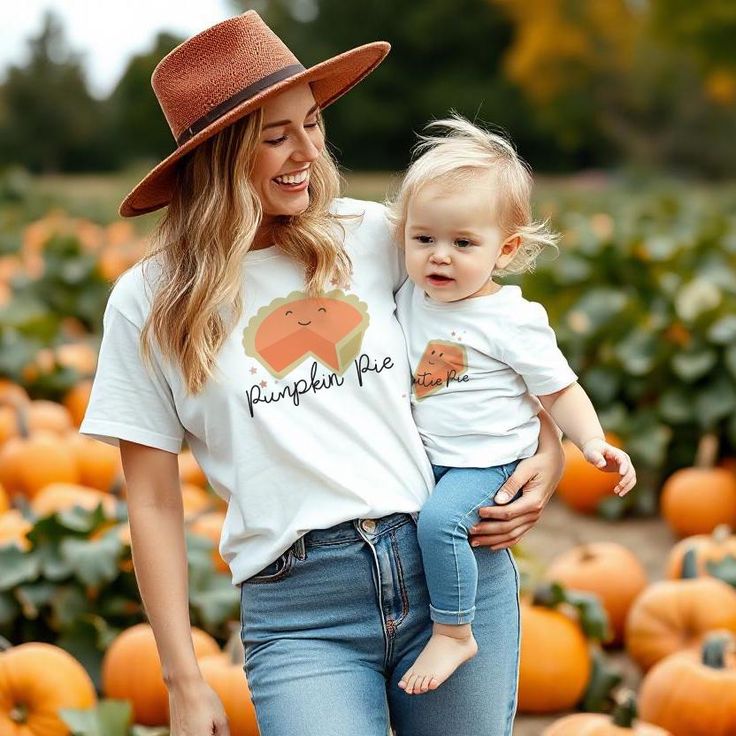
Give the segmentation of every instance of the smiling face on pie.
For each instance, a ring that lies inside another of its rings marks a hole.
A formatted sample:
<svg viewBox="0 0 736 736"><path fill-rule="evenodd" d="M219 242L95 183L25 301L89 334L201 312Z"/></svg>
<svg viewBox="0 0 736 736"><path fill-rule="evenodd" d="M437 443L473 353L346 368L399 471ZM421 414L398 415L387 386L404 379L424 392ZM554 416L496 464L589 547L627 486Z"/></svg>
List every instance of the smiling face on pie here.
<svg viewBox="0 0 736 736"><path fill-rule="evenodd" d="M317 297L308 297L301 291L293 292L284 298L279 298L259 310L245 329L243 343L246 353L258 359L271 374L278 378L285 376L310 356L316 359L336 374L342 374L358 353L369 321L366 305L353 295L346 295L340 290L335 290Z"/></svg>
<svg viewBox="0 0 736 736"><path fill-rule="evenodd" d="M415 371L413 390L417 399L421 399L446 387L449 375L456 378L462 376L467 370L466 349L464 345L447 341L433 340L428 343Z"/></svg>

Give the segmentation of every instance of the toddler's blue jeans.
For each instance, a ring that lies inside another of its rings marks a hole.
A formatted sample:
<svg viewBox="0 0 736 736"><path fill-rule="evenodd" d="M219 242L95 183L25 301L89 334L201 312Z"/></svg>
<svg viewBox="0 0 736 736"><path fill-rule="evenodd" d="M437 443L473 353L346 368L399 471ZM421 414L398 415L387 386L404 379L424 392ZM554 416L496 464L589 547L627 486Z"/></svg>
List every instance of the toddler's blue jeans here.
<svg viewBox="0 0 736 736"><path fill-rule="evenodd" d="M478 578L478 565L468 538L470 528L480 520L478 508L494 505L493 499L496 493L518 465L518 460L507 464L483 468L455 468L433 465L436 484L434 491L421 509L418 519L418 537L430 599L430 616L433 621L444 624L468 624L475 618ZM503 551L494 552L488 549L488 554L497 554Z"/></svg>
<svg viewBox="0 0 736 736"><path fill-rule="evenodd" d="M439 689L411 697L398 687L398 682L420 653L431 633L429 603L414 515L396 513L377 519L357 519L307 533L278 559L241 585L241 632L245 650L245 670L256 710L261 736L387 736L390 723L398 736L510 736L516 706L520 634L517 569L509 551L491 552L485 547L472 550L479 570L474 631L480 653L457 670Z"/></svg>

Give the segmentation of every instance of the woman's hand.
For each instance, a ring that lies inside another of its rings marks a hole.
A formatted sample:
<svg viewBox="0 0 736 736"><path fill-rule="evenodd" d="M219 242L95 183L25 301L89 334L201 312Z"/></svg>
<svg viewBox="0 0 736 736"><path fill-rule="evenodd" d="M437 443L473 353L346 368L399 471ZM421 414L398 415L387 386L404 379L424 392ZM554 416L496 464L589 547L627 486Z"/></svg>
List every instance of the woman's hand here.
<svg viewBox="0 0 736 736"><path fill-rule="evenodd" d="M227 717L221 701L215 691L203 679L178 685L172 685L169 690L170 736L230 736Z"/></svg>
<svg viewBox="0 0 736 736"><path fill-rule="evenodd" d="M539 417L542 424L540 432L540 444L537 454L520 462L514 472L494 497L494 506L480 507L479 512L482 521L471 528L469 540L473 546L488 546L495 551L514 545L535 525L557 486L564 469L565 460L556 426L547 413L541 411ZM522 496L509 503L520 491Z"/></svg>

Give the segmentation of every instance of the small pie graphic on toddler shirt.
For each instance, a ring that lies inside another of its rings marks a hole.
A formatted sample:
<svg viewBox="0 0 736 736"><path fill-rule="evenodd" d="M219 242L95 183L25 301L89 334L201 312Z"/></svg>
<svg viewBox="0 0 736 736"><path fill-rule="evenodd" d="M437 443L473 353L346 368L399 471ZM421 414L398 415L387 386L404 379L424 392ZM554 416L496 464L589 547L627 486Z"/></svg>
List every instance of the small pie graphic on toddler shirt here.
<svg viewBox="0 0 736 736"><path fill-rule="evenodd" d="M364 333L369 323L368 307L354 295L346 295L342 290L336 289L316 297L308 297L304 292L294 291L287 296L278 298L262 308L252 317L244 331L243 344L246 354L258 359L273 376L281 378L289 373L310 356L317 360L336 374L341 375L359 353Z"/></svg>
<svg viewBox="0 0 736 736"><path fill-rule="evenodd" d="M422 399L446 387L450 377L458 378L467 372L466 346L448 341L433 340L428 343L415 371L413 386L413 390L417 400Z"/></svg>

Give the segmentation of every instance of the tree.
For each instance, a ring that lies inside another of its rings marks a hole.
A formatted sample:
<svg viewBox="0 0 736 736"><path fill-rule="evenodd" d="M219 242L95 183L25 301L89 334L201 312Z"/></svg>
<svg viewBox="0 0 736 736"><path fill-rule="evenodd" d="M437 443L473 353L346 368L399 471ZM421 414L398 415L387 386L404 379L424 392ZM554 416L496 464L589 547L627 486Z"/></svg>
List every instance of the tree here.
<svg viewBox="0 0 736 736"><path fill-rule="evenodd" d="M29 41L31 56L28 65L22 68L17 66L10 67L6 81L0 90L0 164L20 163L35 172L73 171L108 168L114 157L105 144L108 121L103 105L89 95L80 59L67 48L60 21L51 13L47 13L40 34Z"/></svg>
<svg viewBox="0 0 736 736"><path fill-rule="evenodd" d="M324 113L330 141L339 151L340 162L350 168L373 169L394 169L406 166L415 135L430 119L445 116L451 108L467 116L501 126L511 134L523 155L534 163L554 163L556 152L542 146L536 119L518 88L503 77L500 66L503 53L511 41L512 25L497 8L485 0L373 0L354 4L342 0L270 0L262 10L265 18L278 35L286 41L305 67L357 45L380 39L393 43L390 56L374 73ZM246 0L234 3L243 10L250 5Z"/></svg>
<svg viewBox="0 0 736 736"><path fill-rule="evenodd" d="M156 65L163 57L183 40L168 33L159 33L150 51L132 57L110 98L111 113L114 119L114 139L121 156L125 160L140 158L159 160L171 153L176 145L151 86L151 76Z"/></svg>

